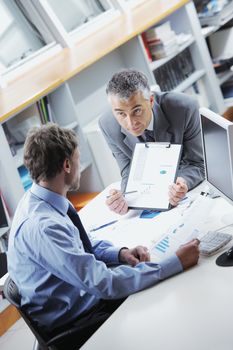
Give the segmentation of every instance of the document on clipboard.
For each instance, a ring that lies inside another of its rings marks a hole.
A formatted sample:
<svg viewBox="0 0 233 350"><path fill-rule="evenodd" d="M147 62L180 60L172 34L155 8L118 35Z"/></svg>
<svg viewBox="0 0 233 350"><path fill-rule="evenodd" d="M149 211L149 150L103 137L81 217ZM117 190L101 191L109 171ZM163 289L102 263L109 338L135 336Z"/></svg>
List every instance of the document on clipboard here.
<svg viewBox="0 0 233 350"><path fill-rule="evenodd" d="M181 155L182 145L178 144L173 144L162 142L150 142L146 143L137 143L135 147L131 164L130 171L125 192L132 192L127 198L128 207L132 209L152 209L162 211L169 210L170 208L168 193L170 185L175 181Z"/></svg>

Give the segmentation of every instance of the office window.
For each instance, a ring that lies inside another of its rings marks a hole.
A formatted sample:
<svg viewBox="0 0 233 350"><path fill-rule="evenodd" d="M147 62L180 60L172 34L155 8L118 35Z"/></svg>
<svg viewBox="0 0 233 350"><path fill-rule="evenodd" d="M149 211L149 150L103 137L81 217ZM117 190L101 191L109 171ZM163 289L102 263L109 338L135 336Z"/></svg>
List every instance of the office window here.
<svg viewBox="0 0 233 350"><path fill-rule="evenodd" d="M68 33L69 32L74 32L78 28L79 31L82 28L87 26L89 22L92 22L97 19L100 20L105 15L113 8L110 1L106 0L59 0L59 6L57 0L47 0L53 11L56 15Z"/></svg>
<svg viewBox="0 0 233 350"><path fill-rule="evenodd" d="M11 67L19 65L29 57L35 55L35 53L40 51L45 48L49 44L56 44L51 34L43 21L38 16L36 17L32 2L19 0L1 0L0 5L0 74L7 71Z"/></svg>

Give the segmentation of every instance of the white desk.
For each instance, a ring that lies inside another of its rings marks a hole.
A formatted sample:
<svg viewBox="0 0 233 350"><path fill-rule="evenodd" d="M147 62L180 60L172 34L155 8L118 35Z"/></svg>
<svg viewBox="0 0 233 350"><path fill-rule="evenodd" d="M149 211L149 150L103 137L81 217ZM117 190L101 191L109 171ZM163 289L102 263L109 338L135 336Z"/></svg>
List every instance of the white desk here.
<svg viewBox="0 0 233 350"><path fill-rule="evenodd" d="M233 350L233 334L232 330L233 318L233 267L218 267L215 263L215 259L220 253L210 258L200 258L198 265L185 272L166 280L155 286L131 296L115 312L82 347L83 350L120 350L140 350L144 349L171 350ZM81 211L81 216L86 226L90 226L90 216L97 220L102 216L105 222L114 216L104 207L100 207L103 202L103 195L101 195ZM216 205L210 222L210 226L226 212L233 211L232 207L222 199L215 199ZM144 236L141 240L151 239L151 235L147 236L146 229L140 234ZM140 243L140 239L136 234L135 244ZM227 230L232 233L232 229Z"/></svg>

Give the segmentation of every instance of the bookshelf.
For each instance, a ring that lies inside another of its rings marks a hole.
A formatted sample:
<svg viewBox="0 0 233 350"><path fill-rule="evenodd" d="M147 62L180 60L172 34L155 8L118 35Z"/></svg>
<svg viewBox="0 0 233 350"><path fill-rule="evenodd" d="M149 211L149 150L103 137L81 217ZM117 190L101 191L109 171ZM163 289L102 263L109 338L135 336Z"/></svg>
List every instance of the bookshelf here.
<svg viewBox="0 0 233 350"><path fill-rule="evenodd" d="M223 112L224 106L222 95L219 87L218 80L213 69L207 46L202 34L202 30L199 22L195 8L192 2L190 2L177 11L174 12L163 20L157 23L156 24L155 28L159 26L161 28L165 23L169 21L172 31L174 31L177 36L183 34L187 36L187 40L178 46L177 50L170 55L150 62L148 58L148 64L157 84L160 86L161 90L168 90L178 92L185 92L196 83L201 80L206 92L206 102L202 98L202 103L205 103L205 106L210 108L217 112Z"/></svg>
<svg viewBox="0 0 233 350"><path fill-rule="evenodd" d="M211 14L211 11L200 11L198 14L201 26L202 26L202 35L206 40L210 55L211 59L223 59L230 54L232 58L233 56L232 46L233 30L232 22L233 16L233 0L226 2L221 10ZM233 73L230 68L220 73L216 73L217 80L220 87L220 89L224 103L225 108L233 105ZM224 85L227 84L232 87L231 90L231 97L224 95Z"/></svg>
<svg viewBox="0 0 233 350"><path fill-rule="evenodd" d="M82 170L81 187L81 192L97 192L102 190L105 184L95 164L94 153L90 150L84 130L86 126L103 113L109 107L105 92L105 87L112 74L122 68L134 68L143 71L148 77L150 85L156 85L155 72L168 63L178 55L188 50L192 58L194 70L184 81L174 87L174 91L184 91L196 82L201 81L206 92L208 104L214 111L223 111L223 101L216 76L213 70L205 40L201 34L201 29L193 3L187 0L174 0L168 1L156 0L141 1L139 6L132 7L88 36L77 42L70 48L65 48L56 53L45 61L37 64L36 68L30 68L13 80L8 82L6 87L0 91L0 181L3 194L12 215L24 191L18 170L22 163L22 144L15 147L16 155L12 155L12 151L7 136L6 127L13 123L17 126L24 123L24 120L35 120L35 116L40 124L40 118L38 112L34 113L37 108L37 104L40 99L46 96L49 104L52 120L62 126L74 129L79 136L81 152L81 166ZM160 24L169 20L175 32L189 34L190 38L187 42L180 46L178 52L158 62L149 62L140 34L152 26ZM102 169L107 169L110 165L103 159Z"/></svg>
<svg viewBox="0 0 233 350"><path fill-rule="evenodd" d="M157 69L168 62L175 57L180 53L182 52L187 48L192 45L195 41L195 40L192 36L189 40L178 48L177 52L164 58L162 58L158 60L152 61L150 64L150 69L153 71Z"/></svg>

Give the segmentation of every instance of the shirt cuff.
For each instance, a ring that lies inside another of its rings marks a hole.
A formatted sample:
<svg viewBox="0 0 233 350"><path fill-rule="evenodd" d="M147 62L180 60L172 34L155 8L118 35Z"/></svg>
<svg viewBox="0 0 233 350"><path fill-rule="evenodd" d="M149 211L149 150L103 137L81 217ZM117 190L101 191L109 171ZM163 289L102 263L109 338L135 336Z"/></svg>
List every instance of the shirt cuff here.
<svg viewBox="0 0 233 350"><path fill-rule="evenodd" d="M173 255L161 261L159 264L161 266L162 272L162 278L164 279L181 272L183 271L183 267L180 260L177 256L176 254Z"/></svg>
<svg viewBox="0 0 233 350"><path fill-rule="evenodd" d="M119 258L118 260L119 253L121 248L113 247L108 247L107 249L107 253L104 258L104 261L107 263L114 263L119 264Z"/></svg>

